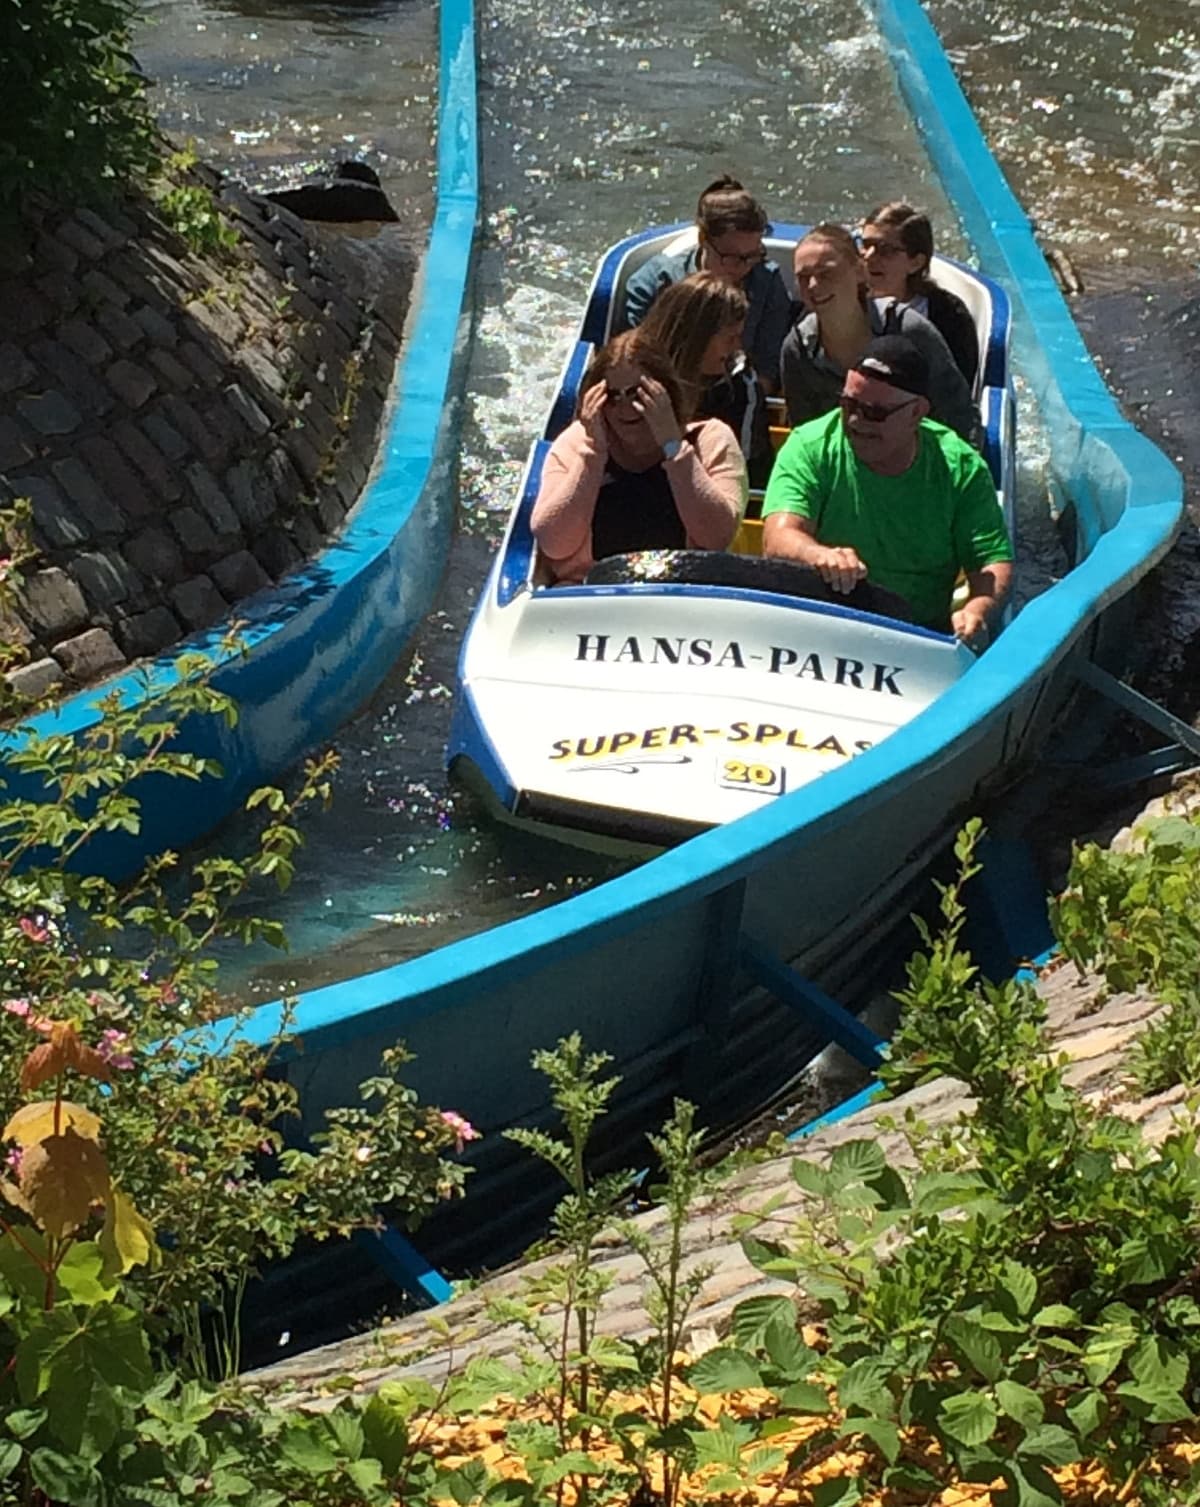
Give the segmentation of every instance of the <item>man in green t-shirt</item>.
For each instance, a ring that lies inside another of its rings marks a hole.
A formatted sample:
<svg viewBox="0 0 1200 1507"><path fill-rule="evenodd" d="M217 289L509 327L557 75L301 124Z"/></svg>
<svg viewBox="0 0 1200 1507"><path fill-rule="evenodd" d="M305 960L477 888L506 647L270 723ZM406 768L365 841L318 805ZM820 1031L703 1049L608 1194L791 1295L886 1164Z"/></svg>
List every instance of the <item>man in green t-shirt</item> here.
<svg viewBox="0 0 1200 1507"><path fill-rule="evenodd" d="M778 454L765 496L763 554L811 564L837 592L847 593L866 577L906 598L917 624L953 633L976 649L985 648L1011 585L1013 550L988 467L976 451L949 429L928 419L928 367L920 351L904 336L878 336L846 374L839 410L795 428ZM969 599L952 613L952 597L960 570L967 576Z"/></svg>

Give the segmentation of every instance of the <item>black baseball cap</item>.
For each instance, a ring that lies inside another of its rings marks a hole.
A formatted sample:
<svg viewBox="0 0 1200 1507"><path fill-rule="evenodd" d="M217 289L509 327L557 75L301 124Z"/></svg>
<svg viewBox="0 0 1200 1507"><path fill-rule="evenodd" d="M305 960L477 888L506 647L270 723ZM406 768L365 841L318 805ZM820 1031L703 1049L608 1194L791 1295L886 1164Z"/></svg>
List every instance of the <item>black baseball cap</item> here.
<svg viewBox="0 0 1200 1507"><path fill-rule="evenodd" d="M908 393L929 399L929 367L925 356L911 340L901 335L883 335L873 339L852 369L863 375L886 383Z"/></svg>

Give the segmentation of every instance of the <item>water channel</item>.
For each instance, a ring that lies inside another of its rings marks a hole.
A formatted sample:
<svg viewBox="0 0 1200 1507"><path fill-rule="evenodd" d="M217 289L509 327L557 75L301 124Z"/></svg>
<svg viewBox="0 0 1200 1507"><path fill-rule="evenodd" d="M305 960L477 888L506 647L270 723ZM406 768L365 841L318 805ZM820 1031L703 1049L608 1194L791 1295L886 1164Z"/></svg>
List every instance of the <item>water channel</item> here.
<svg viewBox="0 0 1200 1507"><path fill-rule="evenodd" d="M245 998L268 997L390 964L606 879L616 864L489 825L440 771L458 643L500 532L531 436L545 410L597 258L611 242L639 227L686 217L702 185L733 168L782 219L854 221L876 200L906 196L931 208L947 251L969 256L895 89L891 67L864 9L848 0L700 0L683 11L657 0L478 0L484 212L460 471L460 518L440 599L416 641L362 715L341 731L334 810L311 818L295 884L270 910L284 919L294 947L286 961L226 958L229 983ZM1131 11L1112 0L1052 0L1032 8L1015 0L934 0L931 10L995 149L1045 239L1068 252L1087 285L1118 294L1149 284L1182 290L1200 251L1200 0L1153 0ZM422 0L146 0L136 52L156 80L165 125L194 140L200 155L256 186L274 184L349 154L374 162L405 224L418 238L433 199L429 136L436 86L436 8ZM1058 565L1046 529L1040 438L1028 405L1022 436L1027 591L1038 589Z"/></svg>

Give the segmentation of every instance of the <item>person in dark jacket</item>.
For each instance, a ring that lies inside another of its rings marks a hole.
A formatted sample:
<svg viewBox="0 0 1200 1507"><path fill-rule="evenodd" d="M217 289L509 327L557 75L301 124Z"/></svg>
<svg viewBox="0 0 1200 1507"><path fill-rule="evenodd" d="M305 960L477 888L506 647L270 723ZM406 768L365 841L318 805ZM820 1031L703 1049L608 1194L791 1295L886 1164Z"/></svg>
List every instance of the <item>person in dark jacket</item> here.
<svg viewBox="0 0 1200 1507"><path fill-rule="evenodd" d="M878 205L865 219L860 240L871 297L890 297L909 305L930 321L942 336L973 392L979 367L978 331L971 313L960 298L931 279L930 268L934 247L932 227L928 215L899 200Z"/></svg>
<svg viewBox="0 0 1200 1507"><path fill-rule="evenodd" d="M794 249L796 291L806 310L784 342L781 358L781 380L789 424L796 426L826 413L839 405L845 373L854 366L874 337L901 334L918 346L929 368L929 399L932 417L978 448L981 437L980 417L964 377L940 333L916 310L891 298L870 298L867 293L865 264L853 235L841 225L823 223L810 230Z"/></svg>
<svg viewBox="0 0 1200 1507"><path fill-rule="evenodd" d="M792 302L778 266L767 258L762 238L771 231L764 208L737 180L727 175L707 187L700 197L697 208L697 244L684 252L656 255L636 270L626 286L623 306L614 312L613 334L641 325L661 290L699 271L708 271L743 289L749 301L742 346L768 392L775 391L781 346L792 321Z"/></svg>
<svg viewBox="0 0 1200 1507"><path fill-rule="evenodd" d="M742 289L711 272L698 272L666 288L655 301L638 333L665 351L674 365L696 419L717 418L730 425L746 458L751 487L765 487L773 459L765 398L759 381L742 348L748 301Z"/></svg>

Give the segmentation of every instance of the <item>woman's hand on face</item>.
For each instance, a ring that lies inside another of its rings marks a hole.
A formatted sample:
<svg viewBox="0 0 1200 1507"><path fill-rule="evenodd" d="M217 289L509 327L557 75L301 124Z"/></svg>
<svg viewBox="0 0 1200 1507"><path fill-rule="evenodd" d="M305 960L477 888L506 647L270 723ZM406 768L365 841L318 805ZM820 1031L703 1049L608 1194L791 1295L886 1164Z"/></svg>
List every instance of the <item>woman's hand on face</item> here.
<svg viewBox="0 0 1200 1507"><path fill-rule="evenodd" d="M579 419L591 444L597 453L603 455L607 454L607 432L603 416L603 411L606 400L606 386L601 382L590 388L583 398L580 406Z"/></svg>
<svg viewBox="0 0 1200 1507"><path fill-rule="evenodd" d="M639 395L634 405L642 415L653 438L660 447L670 441L678 441L683 438L669 395L664 387L649 375L643 374L639 383Z"/></svg>

